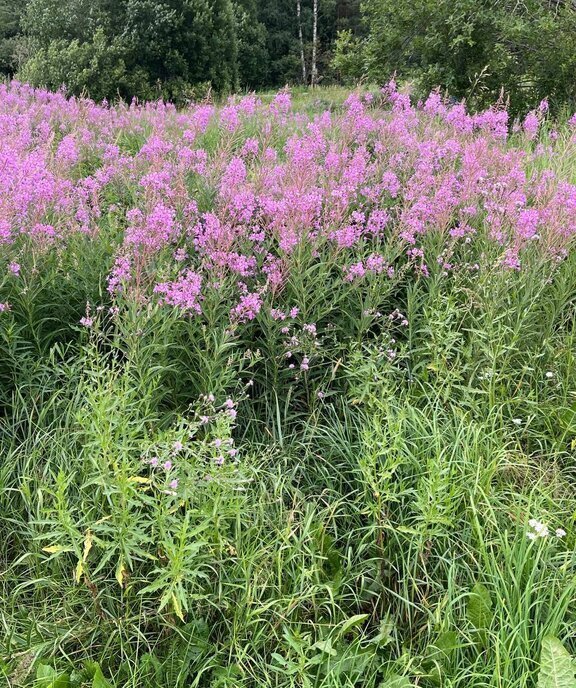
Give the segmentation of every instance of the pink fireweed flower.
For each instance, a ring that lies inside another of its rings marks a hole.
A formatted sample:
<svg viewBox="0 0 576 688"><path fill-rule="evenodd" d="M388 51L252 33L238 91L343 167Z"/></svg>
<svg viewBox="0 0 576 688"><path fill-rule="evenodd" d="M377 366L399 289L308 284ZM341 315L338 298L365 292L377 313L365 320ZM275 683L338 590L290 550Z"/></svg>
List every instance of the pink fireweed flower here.
<svg viewBox="0 0 576 688"><path fill-rule="evenodd" d="M503 267L513 270L520 270L521 264L518 254L518 250L510 248L512 249L507 249L501 263Z"/></svg>
<svg viewBox="0 0 576 688"><path fill-rule="evenodd" d="M127 256L118 256L115 261L114 266L108 280L108 291L112 294L119 292L130 281L132 265L131 264L131 259Z"/></svg>
<svg viewBox="0 0 576 688"><path fill-rule="evenodd" d="M13 275L18 276L20 272L21 268L20 264L16 262L11 262L8 267L9 270Z"/></svg>
<svg viewBox="0 0 576 688"><path fill-rule="evenodd" d="M169 486L172 490L176 490L178 487L179 483L178 479L174 479L170 481Z"/></svg>
<svg viewBox="0 0 576 688"><path fill-rule="evenodd" d="M262 304L262 299L259 293L253 292L245 295L240 298L240 302L231 310L231 315L232 319L242 323L254 320L260 311Z"/></svg>
<svg viewBox="0 0 576 688"><path fill-rule="evenodd" d="M525 118L523 124L523 128L526 135L529 140L533 140L537 135L540 124L538 117L535 112L531 111Z"/></svg>
<svg viewBox="0 0 576 688"><path fill-rule="evenodd" d="M163 463L163 467L166 471L170 471L172 469L173 465L173 463L169 460L168 460Z"/></svg>
<svg viewBox="0 0 576 688"><path fill-rule="evenodd" d="M259 141L255 138L248 138L244 143L242 150L242 154L246 156L249 155L257 155L259 151Z"/></svg>
<svg viewBox="0 0 576 688"><path fill-rule="evenodd" d="M165 304L175 306L184 312L201 314L201 308L200 304L201 298L202 276L191 270L185 270L176 281L157 284L154 288L154 292L162 295L161 302Z"/></svg>
<svg viewBox="0 0 576 688"><path fill-rule="evenodd" d="M86 316L81 318L79 322L83 326L88 328L92 327L92 326L94 322L93 318Z"/></svg>

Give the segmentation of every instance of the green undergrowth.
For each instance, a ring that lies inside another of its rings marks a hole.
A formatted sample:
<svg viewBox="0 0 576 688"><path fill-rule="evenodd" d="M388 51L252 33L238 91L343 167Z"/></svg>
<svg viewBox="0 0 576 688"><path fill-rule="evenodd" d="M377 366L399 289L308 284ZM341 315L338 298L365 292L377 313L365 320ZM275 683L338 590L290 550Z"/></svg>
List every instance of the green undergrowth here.
<svg viewBox="0 0 576 688"><path fill-rule="evenodd" d="M13 348L9 404L5 397L1 425L0 509L5 527L0 553L2 672L9 686L146 688L191 686L302 687L471 686L532 687L548 665L541 653L575 653L574 458L576 435L573 256L548 281L537 278L544 268L492 275L473 284L440 276L398 285L395 297L410 324L398 337L397 357L387 356L388 333L370 331L324 353L324 378L306 383L278 379L269 387L274 352L246 357L245 349L221 330L193 334L198 348L182 346L192 327L155 308L136 313L127 306L115 324L35 348L26 330L3 337ZM216 466L217 443L238 449L238 461ZM178 493L172 493L166 460L180 467ZM227 394L238 400L238 416L233 423L222 405ZM545 537L530 538L532 518L549 530Z"/></svg>

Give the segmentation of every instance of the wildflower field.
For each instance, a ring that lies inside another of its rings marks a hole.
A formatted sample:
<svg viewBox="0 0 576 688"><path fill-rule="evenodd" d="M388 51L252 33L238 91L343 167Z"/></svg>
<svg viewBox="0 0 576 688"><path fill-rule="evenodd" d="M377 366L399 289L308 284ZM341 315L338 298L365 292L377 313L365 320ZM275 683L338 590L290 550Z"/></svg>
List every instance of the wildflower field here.
<svg viewBox="0 0 576 688"><path fill-rule="evenodd" d="M395 86L328 96L321 88L298 100L289 93L232 98L221 106L205 103L178 110L168 104L101 105L13 83L0 86L0 672L1 685L47 688L391 688L428 687L575 688L576 599L576 120L550 118L546 103L514 123L500 103L477 115L435 93L418 105Z"/></svg>

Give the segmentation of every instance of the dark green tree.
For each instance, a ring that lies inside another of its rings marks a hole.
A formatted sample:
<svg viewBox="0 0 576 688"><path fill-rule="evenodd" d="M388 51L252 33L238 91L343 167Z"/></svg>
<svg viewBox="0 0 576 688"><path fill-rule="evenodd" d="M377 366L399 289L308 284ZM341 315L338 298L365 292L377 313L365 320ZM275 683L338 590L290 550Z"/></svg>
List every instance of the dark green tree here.
<svg viewBox="0 0 576 688"><path fill-rule="evenodd" d="M236 20L231 0L30 0L24 23L35 53L22 70L22 77L51 88L59 87L62 79L72 93L86 91L95 97L136 96L142 98L163 97L181 101L194 94L194 89L201 84L209 84L218 92L230 91L238 87L238 53Z"/></svg>
<svg viewBox="0 0 576 688"><path fill-rule="evenodd" d="M267 84L267 80L269 56L267 42L267 30L265 25L259 20L257 0L235 0L233 3L238 41L238 68L240 83L243 88L250 89L264 88Z"/></svg>
<svg viewBox="0 0 576 688"><path fill-rule="evenodd" d="M387 80L394 73L415 83L421 95L438 85L457 98L466 97L472 106L482 107L498 98L502 90L509 99L512 112L517 113L535 107L543 97L549 97L552 105L558 106L576 99L576 53L573 48L576 31L576 5L569 0L418 0L363 0L361 6L365 37L348 32L340 34L334 62L343 75L355 78L362 76L381 82Z"/></svg>
<svg viewBox="0 0 576 688"><path fill-rule="evenodd" d="M22 42L21 19L26 4L20 0L0 0L0 74L7 75L12 75L17 66L18 60L17 56L18 48Z"/></svg>

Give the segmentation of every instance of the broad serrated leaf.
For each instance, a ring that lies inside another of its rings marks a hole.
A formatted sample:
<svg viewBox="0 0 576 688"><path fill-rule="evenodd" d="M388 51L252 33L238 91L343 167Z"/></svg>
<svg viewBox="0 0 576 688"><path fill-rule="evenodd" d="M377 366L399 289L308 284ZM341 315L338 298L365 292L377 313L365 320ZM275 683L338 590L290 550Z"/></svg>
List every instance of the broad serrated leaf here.
<svg viewBox="0 0 576 688"><path fill-rule="evenodd" d="M105 678L100 667L98 666L94 674L92 682L92 688L112 688L112 685Z"/></svg>
<svg viewBox="0 0 576 688"><path fill-rule="evenodd" d="M42 551L51 554L58 554L64 552L70 552L75 550L71 547L68 546L52 545L42 548Z"/></svg>
<svg viewBox="0 0 576 688"><path fill-rule="evenodd" d="M351 630L351 629L360 625L367 619L369 618L369 614L357 614L347 619L342 625L340 632L341 635L344 635Z"/></svg>
<svg viewBox="0 0 576 688"><path fill-rule="evenodd" d="M115 576L118 583L123 588L125 580L127 576L127 570L123 561L120 559L117 566Z"/></svg>
<svg viewBox="0 0 576 688"><path fill-rule="evenodd" d="M433 644L433 647L437 649L444 657L449 658L454 651L460 646L459 638L456 631L446 631L441 633Z"/></svg>
<svg viewBox="0 0 576 688"><path fill-rule="evenodd" d="M576 688L575 666L570 655L559 640L552 636L543 637L537 688Z"/></svg>
<svg viewBox="0 0 576 688"><path fill-rule="evenodd" d="M183 612L182 607L180 601L175 593L172 593L171 597L172 605L174 611L180 620L183 622L185 621Z"/></svg>
<svg viewBox="0 0 576 688"><path fill-rule="evenodd" d="M482 583L476 583L472 589L471 593L468 599L467 608L467 617L472 626L479 631L485 630L490 626L493 616L491 595L488 589Z"/></svg>
<svg viewBox="0 0 576 688"><path fill-rule="evenodd" d="M330 639L328 639L324 641L319 641L315 643L312 647L319 650L332 656L337 656L337 651L332 647L332 643Z"/></svg>
<svg viewBox="0 0 576 688"><path fill-rule="evenodd" d="M379 688L414 688L414 684L407 677L398 675L393 675L389 677L384 682L380 684Z"/></svg>
<svg viewBox="0 0 576 688"><path fill-rule="evenodd" d="M60 673L53 668L51 665L41 664L37 667L36 674L36 685L40 688L69 688L69 676L65 673Z"/></svg>

